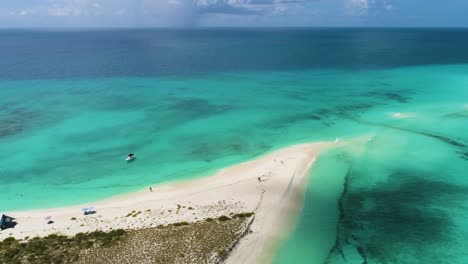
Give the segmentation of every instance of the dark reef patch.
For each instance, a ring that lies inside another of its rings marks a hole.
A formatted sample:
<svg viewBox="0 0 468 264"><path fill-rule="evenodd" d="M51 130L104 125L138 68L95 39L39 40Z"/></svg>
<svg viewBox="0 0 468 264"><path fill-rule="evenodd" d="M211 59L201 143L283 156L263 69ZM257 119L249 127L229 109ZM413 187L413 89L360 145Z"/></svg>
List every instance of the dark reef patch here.
<svg viewBox="0 0 468 264"><path fill-rule="evenodd" d="M298 101L309 101L311 100L310 93L309 91L305 92L295 91L289 91L285 93L287 97Z"/></svg>
<svg viewBox="0 0 468 264"><path fill-rule="evenodd" d="M342 236L340 232L342 229L341 225L342 225L346 215L345 208L345 202L344 197L348 194L349 182L350 176L352 171L352 167L350 167L347 172L346 176L344 177L343 190L338 201L339 216L336 227L337 233L335 240L334 246L330 250L328 258L326 263L330 263L333 256L338 254L342 260L346 261L346 257L344 253L342 248L343 244L343 240ZM345 240L347 244L348 239L347 237Z"/></svg>
<svg viewBox="0 0 468 264"><path fill-rule="evenodd" d="M315 114L323 117L328 117L333 114L333 111L329 109L323 108L317 110L316 109Z"/></svg>
<svg viewBox="0 0 468 264"><path fill-rule="evenodd" d="M378 105L371 103L356 102L356 103L337 106L334 110L335 115L340 118L344 119L355 118L361 114L372 109Z"/></svg>
<svg viewBox="0 0 468 264"><path fill-rule="evenodd" d="M178 144L186 145L185 146L183 154L189 156L189 160L201 160L207 162L209 162L229 156L242 155L255 156L264 153L272 148L271 142L266 141L262 142L258 142L253 146L251 141L247 140L248 136L244 137L231 136L227 135L209 139L205 138L181 137L177 139ZM185 161L188 158L185 156L180 157Z"/></svg>
<svg viewBox="0 0 468 264"><path fill-rule="evenodd" d="M357 119L358 116L363 113L370 110L379 105L377 104L361 102L349 103L351 104L338 105L332 108L321 108L314 110L281 117L274 119L268 120L264 125L271 128L277 129L286 127L293 124L302 122L311 121L320 121L325 126L330 126L334 124L334 120L341 118L342 119Z"/></svg>
<svg viewBox="0 0 468 264"><path fill-rule="evenodd" d="M464 150L460 151L457 151L457 152L461 158L468 161L468 150Z"/></svg>
<svg viewBox="0 0 468 264"><path fill-rule="evenodd" d="M131 110L140 109L142 105L148 104L144 100L146 99L142 98L133 97L123 94L121 95L108 95L99 97L94 106L98 109L108 111L114 111Z"/></svg>
<svg viewBox="0 0 468 264"><path fill-rule="evenodd" d="M361 178L360 172L353 172L345 183L350 185L344 191L340 201L343 205L339 207L341 212L338 229L337 241L328 258L329 262L337 256L342 255L341 259L346 259L343 247L354 247L359 255L363 258L363 263L412 263L411 259L417 259L422 263L443 263L452 253L445 251L446 247L456 247L457 243L456 239L457 235L454 231L454 224L449 215L449 209L454 208L465 202L468 197L468 187L429 179L425 173L409 171L397 171L388 176L388 181L371 188L352 189L353 183Z"/></svg>
<svg viewBox="0 0 468 264"><path fill-rule="evenodd" d="M39 117L39 113L20 107L18 108L6 108L0 116L0 138L3 138L16 135L21 133L30 127L35 120Z"/></svg>
<svg viewBox="0 0 468 264"><path fill-rule="evenodd" d="M16 108L17 108L18 102L12 101L7 101L9 102L5 102L0 105L0 113L3 112L5 112L11 109Z"/></svg>
<svg viewBox="0 0 468 264"><path fill-rule="evenodd" d="M231 111L235 109L235 107L231 105L225 105L211 104L208 100L191 98L189 99L180 99L172 97L165 99L164 103L160 104L156 104L146 109L145 125L151 127L151 130L157 133L166 129L182 125L188 122L198 119L206 118Z"/></svg>
<svg viewBox="0 0 468 264"><path fill-rule="evenodd" d="M423 131L421 131L409 128L401 127L385 124L374 122L367 121L359 119L348 114L342 114L343 118L346 118L356 122L362 124L387 128L403 131L411 133L417 134L435 139L460 149L455 152L460 155L461 158L466 159L468 158L468 145L459 140L450 138L445 136L434 133Z"/></svg>
<svg viewBox="0 0 468 264"><path fill-rule="evenodd" d="M240 154L245 153L250 149L247 144L243 141L237 138L225 138L227 139L222 139L211 141L197 142L199 143L191 144L187 150L187 154L191 156L192 158L205 161L210 162L216 159L236 154L236 155Z"/></svg>
<svg viewBox="0 0 468 264"><path fill-rule="evenodd" d="M305 111L306 112L270 120L269 120L266 126L276 129L286 127L292 124L309 120L316 121L321 121L322 124L326 126L330 126L334 124L333 120L340 119L349 119L358 120L360 115L377 107L388 105L390 102L407 103L411 98L405 94L411 94L411 91L407 90L395 91L384 91L376 90L363 94L357 94L353 93L349 94L350 101L348 100L344 103L335 102L331 101L329 107ZM306 93L298 91L289 91L284 95L293 99L305 101L310 97L310 90ZM369 100L369 97L379 99L377 100Z"/></svg>
<svg viewBox="0 0 468 264"><path fill-rule="evenodd" d="M373 90L375 91L370 91L363 94L360 96L377 98L381 99L388 100L400 103L405 103L409 102L411 98L403 95L397 92L383 91L377 91Z"/></svg>
<svg viewBox="0 0 468 264"><path fill-rule="evenodd" d="M233 109L235 107L228 105L220 105L211 103L207 100L202 99L198 98L190 98L186 99L172 99L172 103L169 107L169 109L176 113L178 113L184 117L184 119L193 119L211 116L227 112Z"/></svg>
<svg viewBox="0 0 468 264"><path fill-rule="evenodd" d="M393 85L391 84L386 82L380 81L371 81L373 82L369 82L368 86L371 87L390 87Z"/></svg>
<svg viewBox="0 0 468 264"><path fill-rule="evenodd" d="M442 116L442 117L453 118L468 118L468 110L464 110L466 111L462 111L448 114Z"/></svg>
<svg viewBox="0 0 468 264"><path fill-rule="evenodd" d="M348 112L348 111L353 113L357 111L358 112L366 111L371 109L377 105L374 104L361 102L357 102L357 103L345 105L341 105L336 108L338 112L339 113Z"/></svg>
<svg viewBox="0 0 468 264"><path fill-rule="evenodd" d="M325 120L320 116L313 112L306 112L304 113L300 113L289 115L284 116L274 117L271 119L269 119L262 123L262 127L266 127L272 129L278 129L285 128L292 125L299 123L313 121L311 122L316 122L321 121L325 125L329 125L329 122Z"/></svg>

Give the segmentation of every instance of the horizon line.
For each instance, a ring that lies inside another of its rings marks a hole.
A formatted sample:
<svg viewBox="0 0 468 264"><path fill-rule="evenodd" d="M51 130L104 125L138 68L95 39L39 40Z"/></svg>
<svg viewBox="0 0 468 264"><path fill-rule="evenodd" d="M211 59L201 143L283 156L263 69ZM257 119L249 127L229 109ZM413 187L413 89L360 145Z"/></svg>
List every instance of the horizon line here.
<svg viewBox="0 0 468 264"><path fill-rule="evenodd" d="M251 29L255 30L256 29L468 29L468 26L453 26L449 27L445 26L208 26L186 27L169 26L165 27L151 26L153 27L134 27L130 26L126 27L120 26L114 27L110 26L96 27L86 27L73 26L69 27L0 27L0 31L55 31L79 31L84 30L91 31L114 30L189 30L224 29L241 29L246 30Z"/></svg>

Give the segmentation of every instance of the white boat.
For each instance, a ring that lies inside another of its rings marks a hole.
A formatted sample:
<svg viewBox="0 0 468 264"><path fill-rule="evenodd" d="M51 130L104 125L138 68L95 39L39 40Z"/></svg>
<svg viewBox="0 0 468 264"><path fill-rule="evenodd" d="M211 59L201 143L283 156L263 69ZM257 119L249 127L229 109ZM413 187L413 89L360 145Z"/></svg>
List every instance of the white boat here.
<svg viewBox="0 0 468 264"><path fill-rule="evenodd" d="M134 159L135 158L135 154L132 153L128 154L128 155L125 160L128 161L130 161Z"/></svg>

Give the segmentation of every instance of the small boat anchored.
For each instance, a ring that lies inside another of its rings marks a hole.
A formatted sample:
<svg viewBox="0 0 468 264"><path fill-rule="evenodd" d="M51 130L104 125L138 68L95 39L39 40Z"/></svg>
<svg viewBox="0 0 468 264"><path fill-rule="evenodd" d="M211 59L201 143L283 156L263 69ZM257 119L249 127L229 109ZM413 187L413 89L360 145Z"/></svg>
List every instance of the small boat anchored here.
<svg viewBox="0 0 468 264"><path fill-rule="evenodd" d="M128 155L125 160L127 161L131 161L132 160L136 157L135 154L132 153L128 154Z"/></svg>

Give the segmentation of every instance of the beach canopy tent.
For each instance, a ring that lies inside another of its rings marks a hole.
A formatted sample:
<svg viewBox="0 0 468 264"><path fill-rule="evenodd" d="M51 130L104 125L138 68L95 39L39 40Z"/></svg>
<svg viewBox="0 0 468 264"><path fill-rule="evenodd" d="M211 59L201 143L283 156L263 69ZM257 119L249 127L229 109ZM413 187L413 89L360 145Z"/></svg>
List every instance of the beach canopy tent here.
<svg viewBox="0 0 468 264"><path fill-rule="evenodd" d="M0 219L0 230L3 230L9 228L14 228L16 224L14 221L15 218L7 216L3 214L2 215Z"/></svg>

